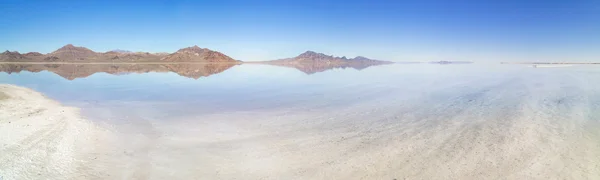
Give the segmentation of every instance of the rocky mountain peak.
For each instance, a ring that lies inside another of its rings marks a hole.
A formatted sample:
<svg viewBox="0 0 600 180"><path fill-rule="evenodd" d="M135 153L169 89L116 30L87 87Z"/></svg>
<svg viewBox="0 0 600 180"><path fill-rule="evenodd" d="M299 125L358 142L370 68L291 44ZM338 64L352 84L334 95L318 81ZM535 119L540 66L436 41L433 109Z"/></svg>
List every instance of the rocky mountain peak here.
<svg viewBox="0 0 600 180"><path fill-rule="evenodd" d="M169 55L161 59L165 61L182 62L207 62L211 63L216 62L238 62L233 59L219 52L215 51L205 48L201 48L195 45L195 46L184 48L179 50L175 53Z"/></svg>
<svg viewBox="0 0 600 180"><path fill-rule="evenodd" d="M95 52L91 50L84 47L77 47L71 44L68 44L60 48L53 52L52 53L66 52L74 52L76 51L84 53L95 53Z"/></svg>
<svg viewBox="0 0 600 180"><path fill-rule="evenodd" d="M7 50L1 54L5 55L22 55L17 51L10 51Z"/></svg>
<svg viewBox="0 0 600 180"><path fill-rule="evenodd" d="M38 52L29 52L23 55L28 56L42 56L44 55Z"/></svg>
<svg viewBox="0 0 600 180"><path fill-rule="evenodd" d="M2 57L0 57L0 59L25 59L25 56L21 54L17 51L11 51L13 52L6 50L5 52L1 53Z"/></svg>
<svg viewBox="0 0 600 180"><path fill-rule="evenodd" d="M332 56L329 56L322 53L318 53L313 51L306 51L295 58L312 59L319 59L332 58Z"/></svg>
<svg viewBox="0 0 600 180"><path fill-rule="evenodd" d="M68 44L64 46L49 54L47 58L53 57L54 59L69 60L84 60L97 56L99 55L95 52L87 48L83 47L77 47L71 44Z"/></svg>
<svg viewBox="0 0 600 180"><path fill-rule="evenodd" d="M358 56L352 59L355 60L372 60L363 56Z"/></svg>
<svg viewBox="0 0 600 180"><path fill-rule="evenodd" d="M184 48L181 49L176 52L181 53L203 53L209 51L211 51L205 48L201 48L196 45L195 46Z"/></svg>

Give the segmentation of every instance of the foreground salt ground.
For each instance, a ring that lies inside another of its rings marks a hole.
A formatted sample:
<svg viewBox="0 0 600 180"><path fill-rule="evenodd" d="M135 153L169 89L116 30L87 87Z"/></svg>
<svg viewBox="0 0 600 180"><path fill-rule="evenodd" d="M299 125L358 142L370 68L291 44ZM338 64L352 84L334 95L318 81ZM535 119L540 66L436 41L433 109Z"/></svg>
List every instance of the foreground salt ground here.
<svg viewBox="0 0 600 180"><path fill-rule="evenodd" d="M45 97L40 93L27 88L2 84L0 90L0 177L8 180L17 179L148 179L152 168L139 164L149 157L139 157L137 151L143 148L139 143L144 143L145 135L133 135L129 136L116 132L111 126L94 123L81 117L79 108L67 107L55 101Z"/></svg>
<svg viewBox="0 0 600 180"><path fill-rule="evenodd" d="M47 99L37 92L24 88L8 85L0 85L1 96L3 96L0 101L0 175L7 179L57 179L67 177L71 175L75 172L78 163L75 156L77 137L84 135L91 127L83 123L79 118L75 109L71 108L62 107L57 103Z"/></svg>
<svg viewBox="0 0 600 180"><path fill-rule="evenodd" d="M66 107L45 97L41 94L30 89L9 85L0 85L0 134L0 176L5 179L92 179L101 177L102 173L88 168L96 163L102 148L97 148L107 146L106 142L110 138L114 138L110 132L80 117L78 108Z"/></svg>

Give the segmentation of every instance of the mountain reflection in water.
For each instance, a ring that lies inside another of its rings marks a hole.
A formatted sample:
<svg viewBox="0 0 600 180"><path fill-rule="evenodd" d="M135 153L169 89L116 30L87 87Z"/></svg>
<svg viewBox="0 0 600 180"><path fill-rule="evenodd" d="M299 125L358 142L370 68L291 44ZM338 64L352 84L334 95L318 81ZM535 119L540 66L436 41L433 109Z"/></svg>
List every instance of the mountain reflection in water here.
<svg viewBox="0 0 600 180"><path fill-rule="evenodd" d="M196 79L220 73L238 64L219 63L221 64L0 64L0 72L17 73L23 71L36 72L47 71L52 72L66 79L71 80L88 77L96 73L105 73L117 75L132 73L164 72L173 72L181 76Z"/></svg>
<svg viewBox="0 0 600 180"><path fill-rule="evenodd" d="M231 63L206 63L202 64L0 64L0 72L5 72L9 74L14 73L18 73L22 71L35 72L48 71L56 74L68 80L73 80L79 78L84 78L92 75L96 73L106 73L115 75L119 75L133 73L165 72L173 72L181 76L196 79L221 73L239 64ZM361 70L379 64L334 65L336 64L327 65L317 65L305 64L279 65L275 65L277 66L291 67L299 70L307 74L312 74L338 68L352 68L357 70Z"/></svg>
<svg viewBox="0 0 600 180"><path fill-rule="evenodd" d="M384 64L374 64L358 63L338 64L334 64L312 63L282 63L278 64L274 63L271 63L270 65L293 68L297 69L309 75L334 69L343 69L350 68L358 70L362 70L372 66L382 65L386 65Z"/></svg>

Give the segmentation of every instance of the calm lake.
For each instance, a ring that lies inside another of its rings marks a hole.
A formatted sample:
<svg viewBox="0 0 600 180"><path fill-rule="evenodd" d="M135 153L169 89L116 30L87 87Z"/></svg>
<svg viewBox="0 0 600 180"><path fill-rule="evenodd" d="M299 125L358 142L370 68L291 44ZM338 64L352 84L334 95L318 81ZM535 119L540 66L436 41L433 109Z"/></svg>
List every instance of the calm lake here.
<svg viewBox="0 0 600 180"><path fill-rule="evenodd" d="M112 148L104 154L108 159L99 161L95 169L106 170L105 174L128 178L140 173L151 179L175 178L226 179L419 179L473 178L502 179L537 178L600 179L600 70L595 66L580 66L549 68L535 68L523 65L477 64L396 64L365 67L328 68L288 67L253 64L231 65L176 64L166 65L71 65L31 65L1 64L0 83L13 84L30 88L66 105L80 108L83 116L114 133L117 139L105 143Z"/></svg>

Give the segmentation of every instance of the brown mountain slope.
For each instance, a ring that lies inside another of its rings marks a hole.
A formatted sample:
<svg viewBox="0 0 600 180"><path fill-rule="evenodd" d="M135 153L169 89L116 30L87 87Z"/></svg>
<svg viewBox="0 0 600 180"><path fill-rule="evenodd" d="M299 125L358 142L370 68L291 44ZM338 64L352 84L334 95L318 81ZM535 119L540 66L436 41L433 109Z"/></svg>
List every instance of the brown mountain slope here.
<svg viewBox="0 0 600 180"><path fill-rule="evenodd" d="M16 51L14 51L12 52L7 50L7 51L4 52L0 54L0 61L23 61L28 59L27 57L23 55Z"/></svg>
<svg viewBox="0 0 600 180"><path fill-rule="evenodd" d="M197 45L192 47L184 48L163 58L161 60L165 62L196 62L217 63L239 63L230 57L219 52L204 48L199 48Z"/></svg>
<svg viewBox="0 0 600 180"><path fill-rule="evenodd" d="M268 61L264 63L282 64L280 63L306 63L315 64L313 63L322 64L366 64L364 63L371 64L388 64L393 62L386 61L375 60L367 58L362 56L358 56L354 58L349 59L345 57L337 57L329 55L326 55L322 53L318 53L311 51L307 51L295 57L291 58Z"/></svg>
<svg viewBox="0 0 600 180"><path fill-rule="evenodd" d="M57 61L55 60L64 61L75 61L94 60L99 58L100 54L93 51L84 47L78 47L71 45L73 44L69 44L62 47L51 53L47 54L46 60L52 60Z"/></svg>
<svg viewBox="0 0 600 180"><path fill-rule="evenodd" d="M45 55L38 52L28 52L30 53L23 54L28 57L33 57L41 56Z"/></svg>
<svg viewBox="0 0 600 180"><path fill-rule="evenodd" d="M77 47L71 44L68 44L48 54L43 54L36 52L32 52L22 55L17 52L12 52L8 51L4 53L0 54L0 61L17 62L67 62L84 63L107 62L125 62L129 63L134 62L160 62L162 58L167 56L169 54L161 53L135 52L121 51L111 51L103 53L98 53L84 47Z"/></svg>
<svg viewBox="0 0 600 180"><path fill-rule="evenodd" d="M145 52L138 52L134 53L128 52L120 52L110 51L105 53L101 53L102 59L107 60L109 60L115 62L156 62L161 61L159 60L167 55L165 55L156 54Z"/></svg>

